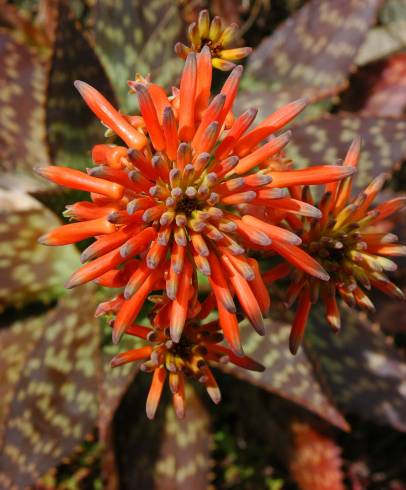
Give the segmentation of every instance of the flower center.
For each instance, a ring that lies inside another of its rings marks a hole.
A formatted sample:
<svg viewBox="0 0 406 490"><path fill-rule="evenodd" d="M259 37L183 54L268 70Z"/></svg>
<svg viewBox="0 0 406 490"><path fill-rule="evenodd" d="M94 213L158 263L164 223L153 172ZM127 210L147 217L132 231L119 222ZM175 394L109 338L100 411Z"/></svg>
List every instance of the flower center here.
<svg viewBox="0 0 406 490"><path fill-rule="evenodd" d="M188 217L190 216L193 211L202 209L201 203L196 199L193 199L186 196L184 196L177 202L176 207L176 212L183 213Z"/></svg>

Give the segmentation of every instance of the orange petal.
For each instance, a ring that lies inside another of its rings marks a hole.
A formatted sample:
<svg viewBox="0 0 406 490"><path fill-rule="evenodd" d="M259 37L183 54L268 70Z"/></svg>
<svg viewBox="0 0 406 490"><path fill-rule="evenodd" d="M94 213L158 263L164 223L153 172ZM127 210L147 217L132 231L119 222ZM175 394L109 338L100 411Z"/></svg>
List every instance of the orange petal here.
<svg viewBox="0 0 406 490"><path fill-rule="evenodd" d="M249 284L231 263L227 257L224 257L224 263L227 264L227 268L229 273L229 277L244 312L252 325L260 335L265 335L265 329L262 314L257 300Z"/></svg>
<svg viewBox="0 0 406 490"><path fill-rule="evenodd" d="M224 334L224 338L232 350L238 356L243 356L244 354L241 343L240 334L237 317L235 313L231 313L226 309L221 301L218 301L217 304L219 319L219 323L222 330Z"/></svg>
<svg viewBox="0 0 406 490"><path fill-rule="evenodd" d="M196 57L194 53L190 53L187 57L183 71L180 86L180 97L179 120L179 138L184 141L189 141L193 138L195 119L195 100L197 80L197 68Z"/></svg>
<svg viewBox="0 0 406 490"><path fill-rule="evenodd" d="M177 151L179 144L179 138L178 140L176 121L171 107L165 107L163 114L163 130L165 138L166 144L166 153L171 160L175 161L177 156Z"/></svg>
<svg viewBox="0 0 406 490"><path fill-rule="evenodd" d="M154 270L146 277L145 281L134 295L130 299L125 301L117 315L114 323L112 337L113 343L117 344L119 341L122 335L131 325L138 315L148 295L154 287L157 281L162 274L162 270Z"/></svg>
<svg viewBox="0 0 406 490"><path fill-rule="evenodd" d="M206 109L210 95L211 86L212 78L212 66L210 50L208 46L204 46L201 51L198 57L197 66L197 77L196 100L196 113L199 115Z"/></svg>
<svg viewBox="0 0 406 490"><path fill-rule="evenodd" d="M270 308L271 302L269 293L262 276L259 267L258 263L255 259L247 258L248 262L252 268L255 274L254 278L250 282L250 287L259 304L261 311L264 316L268 315Z"/></svg>
<svg viewBox="0 0 406 490"><path fill-rule="evenodd" d="M34 170L43 177L57 184L74 189L97 193L118 200L123 196L124 188L119 184L110 182L107 180L92 177L80 171L66 167L54 166L48 166L46 167L36 167Z"/></svg>
<svg viewBox="0 0 406 490"><path fill-rule="evenodd" d="M185 323L187 317L188 301L189 303L191 285L192 267L189 260L185 260L182 275L180 278L178 291L175 299L172 304L170 319L170 333L171 337L174 342L179 342Z"/></svg>
<svg viewBox="0 0 406 490"><path fill-rule="evenodd" d="M161 396L167 373L165 368L161 366L155 369L151 385L147 399L146 406L146 412L147 416L151 421L155 416L155 415Z"/></svg>
<svg viewBox="0 0 406 490"><path fill-rule="evenodd" d="M147 141L144 135L131 126L125 119L97 90L86 83L78 80L73 83L86 103L99 119L117 134L129 147L133 147L137 149L141 149L146 145Z"/></svg>
<svg viewBox="0 0 406 490"><path fill-rule="evenodd" d="M139 360L145 359L150 357L152 350L152 346L146 346L141 348L135 349L120 353L113 357L110 362L112 367L116 367L125 364Z"/></svg>
<svg viewBox="0 0 406 490"><path fill-rule="evenodd" d="M116 249L80 267L70 278L64 286L69 289L93 280L102 275L109 270L113 269L126 260L120 254L119 249Z"/></svg>
<svg viewBox="0 0 406 490"><path fill-rule="evenodd" d="M302 112L308 103L308 98L301 98L282 107L269 116L254 129L240 139L234 149L235 153L241 157L245 156L258 144L267 137L279 130L290 122Z"/></svg>
<svg viewBox="0 0 406 490"><path fill-rule="evenodd" d="M290 231L286 229L273 225L272 225L250 215L245 215L241 218L243 222L257 230L261 230L261 234L262 233L266 234L272 241L277 241L295 245L299 245L301 243L301 239L296 235Z"/></svg>
<svg viewBox="0 0 406 490"><path fill-rule="evenodd" d="M105 218L98 218L100 219L90 220L84 222L72 223L61 226L42 236L38 240L38 242L47 245L57 246L71 244L94 236L112 233L114 232L116 228L113 224L108 222Z"/></svg>
<svg viewBox="0 0 406 490"><path fill-rule="evenodd" d="M289 171L277 172L269 172L273 180L266 188L283 187L289 187L299 185L312 185L323 184L339 180L353 174L357 170L353 167L349 167L328 165L323 165L319 166L313 166L308 168Z"/></svg>
<svg viewBox="0 0 406 490"><path fill-rule="evenodd" d="M151 96L147 88L143 84L139 83L136 86L136 92L138 99L141 113L145 121L153 147L158 151L164 150L165 146L165 140L163 132L159 122L156 110Z"/></svg>
<svg viewBox="0 0 406 490"><path fill-rule="evenodd" d="M290 138L291 133L288 131L270 141L240 160L236 167L234 168L234 172L240 175L245 173L255 167L259 164L264 162L268 158L278 153L288 142ZM284 174L289 174L294 172L281 172ZM280 185L275 185L275 187L285 187ZM271 173L272 177L274 176L274 173Z"/></svg>
<svg viewBox="0 0 406 490"><path fill-rule="evenodd" d="M283 257L290 263L302 270L315 277L324 281L328 281L330 277L321 265L314 259L299 247L286 243L282 243L278 241L274 241L270 247L270 248Z"/></svg>
<svg viewBox="0 0 406 490"><path fill-rule="evenodd" d="M256 108L251 108L238 117L234 122L231 128L223 140L218 147L215 153L216 159L220 160L228 155L233 149L236 143L244 132L247 130L254 120L258 112Z"/></svg>
<svg viewBox="0 0 406 490"><path fill-rule="evenodd" d="M215 295L218 304L220 303L230 312L234 314L236 310L232 295L229 288L218 259L214 253L215 252L211 252L208 258L211 270L211 274L208 279L211 287Z"/></svg>
<svg viewBox="0 0 406 490"><path fill-rule="evenodd" d="M296 354L299 347L302 341L307 322L311 307L309 288L305 288L300 296L297 310L293 325L291 331L289 341L289 347L292 354Z"/></svg>
<svg viewBox="0 0 406 490"><path fill-rule="evenodd" d="M123 166L122 159L127 157L128 148L120 146L103 144L99 144L94 146L92 150L92 159L94 163L99 164L106 164L114 168L122 168Z"/></svg>

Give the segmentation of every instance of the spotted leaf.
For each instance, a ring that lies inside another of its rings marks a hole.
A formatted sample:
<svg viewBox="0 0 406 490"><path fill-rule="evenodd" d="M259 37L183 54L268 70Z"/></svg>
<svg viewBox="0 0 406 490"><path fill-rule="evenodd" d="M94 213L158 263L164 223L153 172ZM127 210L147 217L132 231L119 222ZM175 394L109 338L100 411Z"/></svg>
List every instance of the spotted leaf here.
<svg viewBox="0 0 406 490"><path fill-rule="evenodd" d="M9 305L20 306L25 303L37 300L47 301L61 294L63 290L64 283L78 263L78 254L73 246L69 246L61 248L46 247L37 243L38 237L50 229L60 224L55 215L34 199L25 194L14 191L0 191L0 308Z"/></svg>
<svg viewBox="0 0 406 490"><path fill-rule="evenodd" d="M39 55L35 49L22 43L15 34L7 30L0 30L0 111L2 115L0 121L0 171L1 187L5 188L22 189L30 191L47 188L47 184L33 175L32 168L36 166L49 164L49 158L46 140L45 113L46 63Z"/></svg>
<svg viewBox="0 0 406 490"><path fill-rule="evenodd" d="M180 73L181 62L175 56L173 46L179 39L182 28L178 7L175 2L168 0L145 2L141 0L97 0L94 7L94 35L96 43L96 48L114 86L119 98L120 106L124 109L133 109L135 105L135 96L128 93L127 80L133 80L136 72L145 76L150 73L153 81L167 87Z"/></svg>
<svg viewBox="0 0 406 490"><path fill-rule="evenodd" d="M196 393L191 387L187 385L186 396L187 409L184 420L177 419L173 408L169 405L166 410L164 431L159 456L155 466L155 490L186 490L190 489L203 490L208 488L209 480L211 436L209 430L209 414L199 399Z"/></svg>
<svg viewBox="0 0 406 490"><path fill-rule="evenodd" d="M67 294L51 312L43 318L44 332L35 345L23 366L10 407L0 455L0 489L25 488L32 485L39 477L69 454L95 425L98 406L97 389L99 340L98 325L93 316L94 308L94 287L82 287L80 291Z"/></svg>
<svg viewBox="0 0 406 490"><path fill-rule="evenodd" d="M319 316L311 323L307 337L307 351L331 389L333 398L345 413L352 413L365 418L370 419L379 424L388 424L398 430L406 431L406 425L404 417L406 410L406 394L405 389L406 363L403 357L389 343L376 324L372 326L367 317L347 310L342 317L342 331L337 335L330 334L322 316Z"/></svg>
<svg viewBox="0 0 406 490"><path fill-rule="evenodd" d="M30 353L44 330L45 324L42 317L34 317L23 321L18 321L7 328L0 330L0 348L1 352L0 363L0 447L2 442L2 438L11 402L15 393L15 388L19 381L19 377Z"/></svg>
<svg viewBox="0 0 406 490"><path fill-rule="evenodd" d="M137 341L134 337L124 336L119 345L115 345L111 343L111 328L105 323L103 331L107 339L107 343L103 346L102 365L102 374L99 392L100 400L98 426L100 440L105 442L109 439L109 435L112 419L117 408L128 387L138 373L138 363L129 363L118 367L112 368L110 362L111 360L118 352L136 348Z"/></svg>
<svg viewBox="0 0 406 490"><path fill-rule="evenodd" d="M292 127L293 135L292 142L287 148L287 154L299 165L304 166L322 164L335 164L338 159L342 159L345 155L351 142L356 135L360 135L362 139L362 149L361 158L355 180L356 187L360 189L365 187L375 176L383 172L392 173L406 156L406 119L380 118L369 116L362 116L351 114L340 114L320 118L311 122L301 123Z"/></svg>
<svg viewBox="0 0 406 490"><path fill-rule="evenodd" d="M56 31L47 96L47 127L52 161L56 164L68 165L83 169L89 161L89 153L92 145L103 140L104 128L88 109L74 87L73 82L77 79L85 81L96 87L101 92L114 104L115 99L110 84L97 56L74 16L65 2L61 1L58 4Z"/></svg>
<svg viewBox="0 0 406 490"><path fill-rule="evenodd" d="M354 59L360 46L364 40L368 29L374 21L381 0L343 0L338 2L331 0L311 0L294 15L278 27L273 35L263 40L251 57L247 67L247 76L248 88L255 89L265 88L273 92L300 91L301 96L317 97L318 93L339 91L346 83L348 76L353 68Z"/></svg>
<svg viewBox="0 0 406 490"><path fill-rule="evenodd" d="M250 326L245 323L241 324L242 338L245 353L265 366L265 372L247 371L229 364L218 366L223 370L268 391L299 404L335 425L343 429L348 429L348 425L340 413L335 407L314 373L312 364L303 351L299 351L297 355L293 356L289 353L288 344L290 329L290 324L272 321L268 323L269 332L264 338L255 334Z"/></svg>

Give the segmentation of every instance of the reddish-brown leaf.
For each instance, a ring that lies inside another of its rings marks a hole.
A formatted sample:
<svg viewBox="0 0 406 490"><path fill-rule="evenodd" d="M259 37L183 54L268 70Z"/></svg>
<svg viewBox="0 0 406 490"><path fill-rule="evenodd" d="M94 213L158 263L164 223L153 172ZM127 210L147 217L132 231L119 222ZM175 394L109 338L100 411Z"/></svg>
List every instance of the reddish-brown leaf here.
<svg viewBox="0 0 406 490"><path fill-rule="evenodd" d="M46 247L37 243L38 237L53 227L57 227L61 224L54 214L37 201L26 194L15 191L0 191L0 308L7 305L20 306L26 303L38 300L47 301L60 295L63 291L63 285L73 269L78 266L78 253L73 246L61 247Z"/></svg>
<svg viewBox="0 0 406 490"><path fill-rule="evenodd" d="M362 139L362 147L361 158L355 180L356 188L363 189L374 177L383 172L392 173L406 156L406 119L381 118L351 114L337 114L323 117L310 122L304 122L292 127L293 134L292 141L287 148L287 153L295 162L297 166L305 166L321 164L335 164L338 159L343 159L354 137L358 134Z"/></svg>
<svg viewBox="0 0 406 490"><path fill-rule="evenodd" d="M29 191L46 188L47 184L33 175L32 168L36 166L49 164L49 158L46 140L45 115L46 64L37 51L21 42L13 32L2 29L0 33L0 114L0 177L2 187L24 189Z"/></svg>
<svg viewBox="0 0 406 490"><path fill-rule="evenodd" d="M258 336L246 322L241 325L242 339L245 353L265 366L266 370L262 373L245 370L229 364L219 366L219 368L237 377L294 402L313 412L341 429L348 430L348 425L341 414L333 404L313 370L313 366L303 350L300 350L296 356L292 356L288 349L288 341L291 326L286 323L273 321L267 321L268 332L265 337Z"/></svg>
<svg viewBox="0 0 406 490"><path fill-rule="evenodd" d="M18 321L9 327L0 330L0 349L1 353L0 360L0 447L11 402L13 398L20 374L25 364L30 353L34 347L36 342L43 332L45 325L42 317L35 317L22 321Z"/></svg>
<svg viewBox="0 0 406 490"><path fill-rule="evenodd" d="M112 104L116 105L114 94L103 68L91 44L68 6L67 2L61 1L58 4L55 41L51 63L51 68L47 93L47 126L51 157L54 164L68 165L83 169L90 160L89 153L93 144L103 141L104 128L86 105L74 87L73 82L78 79L88 82L102 92Z"/></svg>
<svg viewBox="0 0 406 490"><path fill-rule="evenodd" d="M364 40L369 27L373 24L381 0L343 0L337 1L311 0L295 14L278 27L274 34L263 41L252 55L247 67L248 80L250 84L258 84L253 89L265 87L274 92L295 91L299 88L302 96L317 97L318 92L338 90L344 86L348 77L354 66L354 59L360 46Z"/></svg>
<svg viewBox="0 0 406 490"><path fill-rule="evenodd" d="M179 75L181 64L174 53L173 46L179 38L183 28L177 3L169 0L162 0L158 2L145 2L141 0L117 0L113 2L105 0L96 0L94 8L94 33L96 48L118 95L121 108L127 110L136 106L135 96L128 93L127 81L134 79L136 72L144 76L150 73L153 81L169 88L170 83Z"/></svg>
<svg viewBox="0 0 406 490"><path fill-rule="evenodd" d="M94 287L82 287L80 291L67 294L51 312L43 318L44 330L25 362L16 385L6 421L2 447L0 453L0 489L25 488L31 485L43 474L71 453L76 446L94 426L96 420L98 405L97 388L99 345L99 326L93 316L94 310Z"/></svg>
<svg viewBox="0 0 406 490"><path fill-rule="evenodd" d="M207 490L209 482L211 436L209 430L209 414L199 399L196 392L188 385L186 390L187 406L186 414L183 420L177 419L172 406L167 406L165 422L159 457L155 465L155 490Z"/></svg>
<svg viewBox="0 0 406 490"><path fill-rule="evenodd" d="M309 332L306 338L306 350L330 388L333 398L345 413L352 413L364 418L373 420L376 424L387 424L398 430L406 431L405 417L406 409L406 393L404 387L404 382L406 374L406 361L387 340L377 325L373 325L363 314L357 314L353 311L346 311L342 317L342 331L337 335L333 335L329 330L322 315L318 316L309 326Z"/></svg>

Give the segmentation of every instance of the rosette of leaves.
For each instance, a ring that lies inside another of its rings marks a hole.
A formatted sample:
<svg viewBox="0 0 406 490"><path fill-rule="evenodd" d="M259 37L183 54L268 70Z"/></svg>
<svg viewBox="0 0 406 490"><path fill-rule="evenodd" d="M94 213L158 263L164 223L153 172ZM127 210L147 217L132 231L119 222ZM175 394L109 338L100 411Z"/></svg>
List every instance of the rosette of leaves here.
<svg viewBox="0 0 406 490"><path fill-rule="evenodd" d="M186 30L182 20L183 5L163 0L146 7L139 0L76 2L42 0L31 9L2 4L0 19L0 107L2 114L0 128L0 302L3 309L0 336L0 488L22 488L38 484L38 488L58 488L64 481L62 464L92 432L101 443L99 452L91 442L92 463L96 460L107 488L120 488L205 489L210 482L244 488L246 482L278 489L279 476L289 481L296 419L333 432L351 430L345 417L359 416L404 432L405 401L401 374L405 369L404 359L383 333L364 318L347 315L342 335L331 335L316 314L304 349L294 358L287 352L289 322L285 319L270 321L266 339L254 338L248 328L242 327L247 352L268 367L263 374L231 369L221 379L226 399L215 414L200 399L199 390L188 387L189 409L183 422L176 421L169 407L162 407L157 422L146 423L140 401L147 391L139 375L136 386L132 383L138 368L130 365L110 370L109 361L118 351L104 340L110 329L93 318L95 296L104 292L87 287L75 294L67 294L60 287L78 262L78 251L70 246L63 249L45 249L36 244L36 238L59 221L51 210L62 210L73 196L46 186L33 175L32 167L51 163L85 168L92 142L100 141L104 132L78 97L71 84L75 78L85 79L127 110L134 101L121 87L138 71L168 85L179 76L175 57L168 48ZM384 68L363 65L355 75L361 47L365 53L377 20L391 32L390 24L399 21L387 4L374 0L310 0L260 43L247 65L239 108L259 104L267 114L288 101L307 95L314 103L295 127L291 156L307 165L331 162L343 155L354 135L360 133L365 145L357 184L361 186L383 170L391 173L398 168L406 153L405 101L400 88L403 78L384 75L396 65L395 73L403 73L402 57L393 51L385 52ZM248 462L236 436L251 430L245 440L274 448L278 460L276 472L255 475L258 452L253 451ZM355 105L352 101L353 90L364 82L373 88ZM89 476L80 469L73 480L76 485ZM250 424L255 419L268 430L254 431ZM375 102L384 91L386 103ZM243 402L246 409L243 414L237 408ZM236 427L227 425L230 414ZM238 18L241 10L235 9L233 18Z"/></svg>

